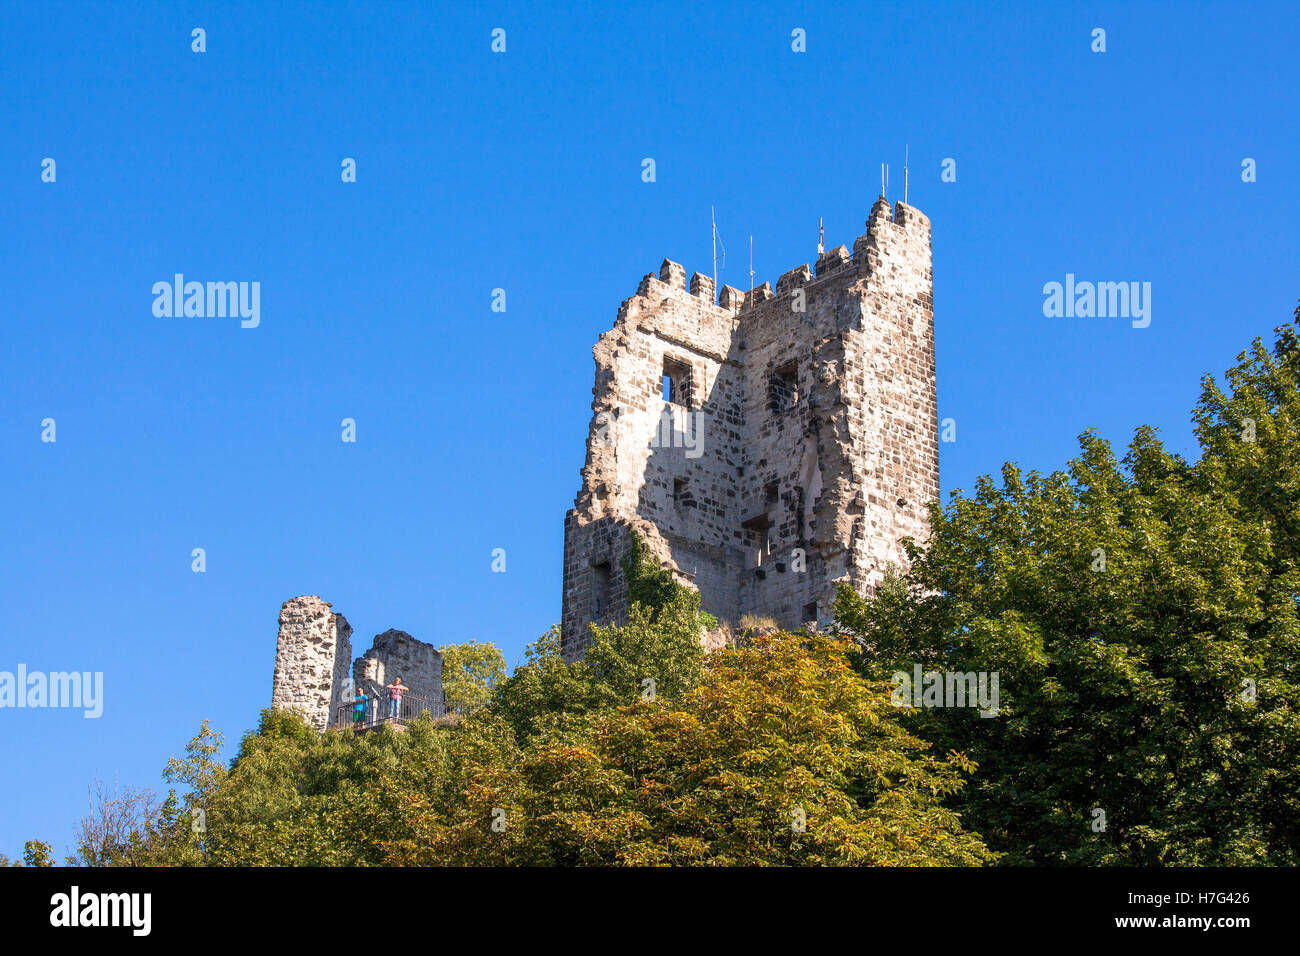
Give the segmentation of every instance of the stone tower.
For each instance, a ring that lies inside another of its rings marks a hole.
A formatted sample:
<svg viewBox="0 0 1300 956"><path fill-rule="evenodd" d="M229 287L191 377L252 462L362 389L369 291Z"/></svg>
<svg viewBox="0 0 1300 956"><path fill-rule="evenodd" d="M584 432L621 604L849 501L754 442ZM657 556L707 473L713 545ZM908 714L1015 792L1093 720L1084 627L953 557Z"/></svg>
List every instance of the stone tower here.
<svg viewBox="0 0 1300 956"><path fill-rule="evenodd" d="M351 665L351 627L343 616L332 612L330 604L315 596L300 596L285 602L280 611L276 660L273 681L272 707L298 710L311 726L322 732L343 702L343 690Z"/></svg>
<svg viewBox="0 0 1300 956"><path fill-rule="evenodd" d="M869 594L891 562L905 567L904 536L923 541L929 535L925 504L938 497L938 436L929 219L901 201L892 207L881 197L851 251L845 245L820 255L813 270L805 264L746 294L726 285L716 299L712 279L695 272L688 285L682 265L665 260L657 277L648 274L595 347L596 377L582 487L565 519L562 645L569 660L580 655L588 640L588 623L624 620L627 610L621 563L634 529L677 580L700 590L702 609L733 623L746 613L770 616L785 628L827 618L838 582Z"/></svg>

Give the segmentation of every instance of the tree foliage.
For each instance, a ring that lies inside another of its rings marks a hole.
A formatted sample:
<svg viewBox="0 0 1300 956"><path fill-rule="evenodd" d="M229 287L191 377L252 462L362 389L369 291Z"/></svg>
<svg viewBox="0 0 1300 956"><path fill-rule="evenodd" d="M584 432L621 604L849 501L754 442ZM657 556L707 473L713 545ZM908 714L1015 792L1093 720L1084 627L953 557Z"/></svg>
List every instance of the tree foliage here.
<svg viewBox="0 0 1300 956"><path fill-rule="evenodd" d="M659 698L598 707L552 720L521 745L506 721L490 713L474 719L454 741L449 801L420 796L409 803L410 834L387 845L387 862L403 864L634 865L693 864L734 865L946 865L980 863L989 857L978 836L963 832L956 814L940 805L942 796L959 790L972 765L958 754L940 760L924 753L928 746L902 728L883 685L867 683L850 666L851 644L824 636L779 634L757 638L751 648L719 651L711 657L700 684L674 700Z"/></svg>
<svg viewBox="0 0 1300 956"><path fill-rule="evenodd" d="M632 545L623 563L629 603L628 621L625 625L591 626L591 641L580 661L566 662L561 652L560 629L555 626L527 649L527 661L501 684L492 706L522 741L540 731L540 722L562 714L574 715L596 707L627 703L646 695L676 698L698 684L703 676L702 629L714 623L699 611L699 593L674 581L669 571L658 566L638 535L632 534Z"/></svg>
<svg viewBox="0 0 1300 956"><path fill-rule="evenodd" d="M913 548L910 574L889 579L869 602L844 589L835 608L838 623L861 641L863 673L881 679L914 669L999 673L1001 712L990 720L969 709L933 708L908 718L916 733L977 760L981 772L951 803L1009 862L1083 864L1289 864L1300 859L1300 643L1297 560L1300 536L1300 351L1295 328L1280 328L1271 351L1257 340L1227 377L1227 395L1207 376L1193 419L1203 455L1194 465L1166 451L1151 428L1139 428L1122 461L1091 431L1080 437L1081 454L1062 471L1045 476L1005 465L1000 486L981 478L971 498L955 491L947 507L931 507L932 534L923 551Z"/></svg>
<svg viewBox="0 0 1300 956"><path fill-rule="evenodd" d="M440 648L442 659L442 682L444 695L449 704L462 705L469 711L490 702L495 687L505 678L505 658L499 649L491 643L470 641L465 643L448 645Z"/></svg>
<svg viewBox="0 0 1300 956"><path fill-rule="evenodd" d="M190 789L169 796L177 808L147 853L109 863L361 866L407 864L453 865L846 864L953 865L982 863L990 854L941 800L959 789L973 765L958 754L936 759L923 741L904 730L882 684L867 682L852 669L853 644L826 636L777 634L758 637L750 647L713 653L693 685L649 700L630 687L618 700L597 669L539 654L532 674L538 681L552 679L562 664L568 690L529 697L517 688L512 710L493 703L455 725L439 725L426 714L398 732L390 727L353 737L332 729L320 735L291 712L264 710L258 730L245 736L229 769L210 761L215 738L205 726L167 775ZM652 627L639 607L625 643L613 632L600 638L614 649L662 646L638 630ZM557 697L569 693L583 705L567 712L551 708ZM189 825L196 809L205 814L202 834ZM535 714L523 711L529 700L543 704ZM512 720L525 718L526 733L518 733ZM629 674L641 673L641 663L627 663Z"/></svg>
<svg viewBox="0 0 1300 956"><path fill-rule="evenodd" d="M38 840L30 840L25 843L22 864L28 867L35 867L44 868L53 866L53 850L49 844Z"/></svg>

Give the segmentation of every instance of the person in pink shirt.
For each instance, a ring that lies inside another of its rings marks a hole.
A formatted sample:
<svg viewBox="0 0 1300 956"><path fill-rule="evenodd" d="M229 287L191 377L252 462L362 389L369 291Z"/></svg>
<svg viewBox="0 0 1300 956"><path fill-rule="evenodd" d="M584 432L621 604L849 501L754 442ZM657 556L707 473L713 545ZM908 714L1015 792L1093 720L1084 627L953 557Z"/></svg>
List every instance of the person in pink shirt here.
<svg viewBox="0 0 1300 956"><path fill-rule="evenodd" d="M407 689L402 683L401 677L396 677L393 683L387 686L389 701L389 714L390 718L397 718L400 713L400 706L403 694Z"/></svg>

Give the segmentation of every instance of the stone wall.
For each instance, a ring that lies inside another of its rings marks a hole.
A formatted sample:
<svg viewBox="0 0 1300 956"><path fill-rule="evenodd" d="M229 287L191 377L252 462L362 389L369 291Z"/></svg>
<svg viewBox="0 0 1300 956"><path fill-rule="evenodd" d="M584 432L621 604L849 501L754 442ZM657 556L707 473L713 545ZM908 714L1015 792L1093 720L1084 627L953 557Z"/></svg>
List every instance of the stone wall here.
<svg viewBox="0 0 1300 956"><path fill-rule="evenodd" d="M876 203L861 237L781 276L774 290L767 282L747 294L724 286L715 304L712 279L696 274L687 288L684 267L665 259L658 276L647 275L594 349L596 368L587 456L574 509L566 516L562 626L565 655L574 659L586 645L589 622L623 620L627 612L621 567L630 531L637 529L656 557L682 581L700 589L702 608L734 623L743 614L769 615L788 628L828 616L837 582L848 582L865 593L878 583L888 563L905 564L901 537L926 538L925 502L938 497L937 428L929 220L901 202L893 210L883 198ZM662 381L672 380L667 401ZM675 425L664 428L666 410Z"/></svg>
<svg viewBox="0 0 1300 956"><path fill-rule="evenodd" d="M311 726L323 732L341 704L351 664L350 626L344 617L331 611L331 605L316 596L300 596L285 602L280 611L276 659L273 680L272 707L298 711Z"/></svg>
<svg viewBox="0 0 1300 956"><path fill-rule="evenodd" d="M399 676L412 696L440 706L443 700L442 675L442 656L434 646L418 640L402 630L391 629L375 636L371 649L354 662L353 675L356 686L361 687L369 695L382 701L387 699L386 686ZM440 709L436 708L434 712L440 714Z"/></svg>

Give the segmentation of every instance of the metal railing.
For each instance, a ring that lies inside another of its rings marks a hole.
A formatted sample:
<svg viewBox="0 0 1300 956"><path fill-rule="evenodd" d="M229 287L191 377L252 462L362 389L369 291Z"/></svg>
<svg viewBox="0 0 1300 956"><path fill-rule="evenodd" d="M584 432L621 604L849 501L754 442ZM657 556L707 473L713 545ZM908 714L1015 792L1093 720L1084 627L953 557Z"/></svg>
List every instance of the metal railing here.
<svg viewBox="0 0 1300 956"><path fill-rule="evenodd" d="M381 697L368 695L364 702L348 701L338 707L331 726L340 729L364 730L381 726L386 723L406 724L427 711L434 719L454 718L472 713L478 706L452 701L432 701L404 692L400 699L391 699L386 693Z"/></svg>

